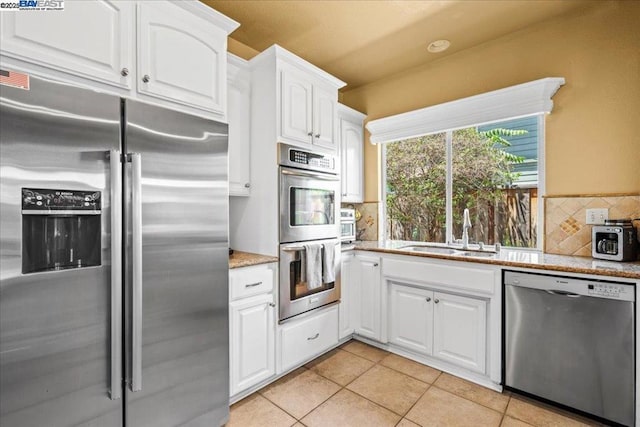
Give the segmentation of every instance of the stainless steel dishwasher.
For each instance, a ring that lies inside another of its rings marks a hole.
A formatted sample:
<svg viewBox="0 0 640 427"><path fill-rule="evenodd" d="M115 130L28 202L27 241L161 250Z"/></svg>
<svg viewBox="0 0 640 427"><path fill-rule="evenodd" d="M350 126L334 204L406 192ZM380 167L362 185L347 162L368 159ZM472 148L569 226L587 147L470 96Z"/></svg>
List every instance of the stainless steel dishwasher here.
<svg viewBox="0 0 640 427"><path fill-rule="evenodd" d="M509 271L504 272L504 360L503 383L506 388L541 398L617 423L632 426L635 420L635 287L630 284Z"/></svg>

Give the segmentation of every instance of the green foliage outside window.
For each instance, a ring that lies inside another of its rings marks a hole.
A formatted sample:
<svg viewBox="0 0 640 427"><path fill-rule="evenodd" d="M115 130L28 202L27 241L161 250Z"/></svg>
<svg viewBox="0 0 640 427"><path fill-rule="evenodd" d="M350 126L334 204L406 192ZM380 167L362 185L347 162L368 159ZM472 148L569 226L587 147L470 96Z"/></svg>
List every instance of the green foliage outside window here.
<svg viewBox="0 0 640 427"><path fill-rule="evenodd" d="M490 244L497 242L511 246L535 246L535 221L521 216L531 216L530 207L522 211L518 208L523 195L517 195L515 204L507 198L513 197L513 190L509 193L519 174L513 171L513 165L522 162L524 158L507 152L503 148L511 146L506 137L526 134L527 130L519 130L496 128L481 133L475 128L452 131L452 197L453 233L458 239L462 233L462 215L464 208L469 208L474 218L473 237ZM386 144L386 194L387 228L388 237L395 239L431 242L446 242L446 134L442 133Z"/></svg>

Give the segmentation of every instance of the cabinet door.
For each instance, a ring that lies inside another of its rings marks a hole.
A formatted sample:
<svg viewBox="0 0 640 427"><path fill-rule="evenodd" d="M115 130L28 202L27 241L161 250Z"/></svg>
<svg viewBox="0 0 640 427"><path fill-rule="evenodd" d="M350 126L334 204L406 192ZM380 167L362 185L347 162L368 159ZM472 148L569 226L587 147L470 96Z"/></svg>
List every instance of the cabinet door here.
<svg viewBox="0 0 640 427"><path fill-rule="evenodd" d="M98 0L100 1L66 1L64 11L31 11L1 12L0 17L1 21L0 40L3 55L19 59L96 81L124 88L130 88L134 70L134 3L125 1Z"/></svg>
<svg viewBox="0 0 640 427"><path fill-rule="evenodd" d="M230 303L230 373L231 395L236 394L274 375L275 371L275 323L274 319L275 307L272 293L240 300Z"/></svg>
<svg viewBox="0 0 640 427"><path fill-rule="evenodd" d="M376 257L357 255L358 282L358 288L357 301L354 303L357 308L357 320L356 333L376 340L380 340L381 325L381 289L380 266L379 268L380 258Z"/></svg>
<svg viewBox="0 0 640 427"><path fill-rule="evenodd" d="M353 278L352 270L354 265L353 258L353 254L346 253L342 255L341 268L341 301L339 307L339 338L341 339L350 335L354 332L353 319L352 321L353 311L351 308L354 300L352 297L354 277Z"/></svg>
<svg viewBox="0 0 640 427"><path fill-rule="evenodd" d="M311 82L306 79L302 74L290 69L283 69L281 75L281 136L286 140L287 138L296 142L311 144L313 132L312 119L312 110L313 88Z"/></svg>
<svg viewBox="0 0 640 427"><path fill-rule="evenodd" d="M486 347L486 301L477 299L458 296L434 291L434 340L433 355L465 368L483 373L486 371L485 363Z"/></svg>
<svg viewBox="0 0 640 427"><path fill-rule="evenodd" d="M362 125L341 119L341 151L342 173L341 177L342 181L342 202L359 203L363 202L363 130Z"/></svg>
<svg viewBox="0 0 640 427"><path fill-rule="evenodd" d="M405 348L424 354L430 355L432 351L433 307L433 291L403 285L391 282L389 289L389 341Z"/></svg>
<svg viewBox="0 0 640 427"><path fill-rule="evenodd" d="M250 87L250 75L249 70L245 68L241 58L233 59L228 62L227 116L229 124L229 188L231 196L248 196L250 192L250 127L251 111L250 98L251 94Z"/></svg>
<svg viewBox="0 0 640 427"><path fill-rule="evenodd" d="M327 90L319 86L314 86L313 91L313 112L314 116L313 121L314 128L313 143L319 146L337 151L338 146L336 136L337 110L337 90Z"/></svg>
<svg viewBox="0 0 640 427"><path fill-rule="evenodd" d="M137 88L139 93L217 113L224 118L226 105L226 65L227 61L226 44L226 33L199 17L190 13L168 1L147 1L138 3L138 61L139 66Z"/></svg>

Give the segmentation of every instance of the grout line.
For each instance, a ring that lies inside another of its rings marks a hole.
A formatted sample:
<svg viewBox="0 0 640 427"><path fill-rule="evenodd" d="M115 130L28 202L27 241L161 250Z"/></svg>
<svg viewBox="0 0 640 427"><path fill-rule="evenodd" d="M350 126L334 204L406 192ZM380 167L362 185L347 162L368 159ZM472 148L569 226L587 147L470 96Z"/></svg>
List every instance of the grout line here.
<svg viewBox="0 0 640 427"><path fill-rule="evenodd" d="M432 384L428 384L428 386L424 393L419 397L409 409L403 418L407 417L406 416L424 396L427 392L433 386ZM420 425L422 425L417 422L406 418L410 421L416 424Z"/></svg>
<svg viewBox="0 0 640 427"><path fill-rule="evenodd" d="M389 366L383 365L382 360L378 363L382 366L404 375L421 382L426 384L431 385L439 378L442 373L443 372L435 368L433 368L427 365L423 365L423 366L428 367L436 371L438 371L438 373L432 382L425 381L414 376ZM410 359L406 359L413 362L415 362ZM416 362L414 363L418 363L420 362Z"/></svg>
<svg viewBox="0 0 640 427"><path fill-rule="evenodd" d="M435 385L435 380L433 386L442 391L446 392L455 396L476 404L483 407L491 410L495 412L499 413L503 415L506 414L506 410L508 406L511 396L507 401L507 405L503 411L499 411L496 409L488 406L484 404L473 400L459 394L455 392L441 387L437 385Z"/></svg>
<svg viewBox="0 0 640 427"><path fill-rule="evenodd" d="M343 390L350 392L366 400L380 408L400 417L398 423L405 417L402 415L397 413L390 409L385 407L378 403L364 396L357 392L347 388L347 386L351 384L371 370L376 366L381 364L380 363L386 356L382 358L376 362L365 358L360 355L347 351L349 350L344 350L351 354L359 357L372 363L373 365L361 373L348 383L346 384L337 392L334 395L338 393ZM392 354L392 353L381 350L388 354L388 355ZM316 373L320 376L322 374ZM314 410L318 408L316 407Z"/></svg>
<svg viewBox="0 0 640 427"><path fill-rule="evenodd" d="M317 373L305 367L305 371L309 371L334 384L340 388L338 390L330 395L324 400L310 410L299 418L294 415L290 413L285 409L280 406L275 402L274 402L266 396L262 396L275 406L282 410L286 413L292 417L297 421L299 421L306 416L315 410L336 394L341 391L344 387ZM300 368L296 368L295 370L288 374L283 378L298 370Z"/></svg>

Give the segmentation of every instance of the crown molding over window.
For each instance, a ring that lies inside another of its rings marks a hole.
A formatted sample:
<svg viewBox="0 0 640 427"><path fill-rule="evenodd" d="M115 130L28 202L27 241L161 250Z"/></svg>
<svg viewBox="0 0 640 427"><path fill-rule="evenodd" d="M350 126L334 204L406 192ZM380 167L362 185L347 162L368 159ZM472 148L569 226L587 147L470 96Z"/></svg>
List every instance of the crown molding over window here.
<svg viewBox="0 0 640 427"><path fill-rule="evenodd" d="M529 116L552 112L553 102L551 98L561 86L565 84L565 79L560 77L541 79L469 97L371 121L365 126L371 134L370 140L372 144L391 142L431 134L509 119Z"/></svg>

